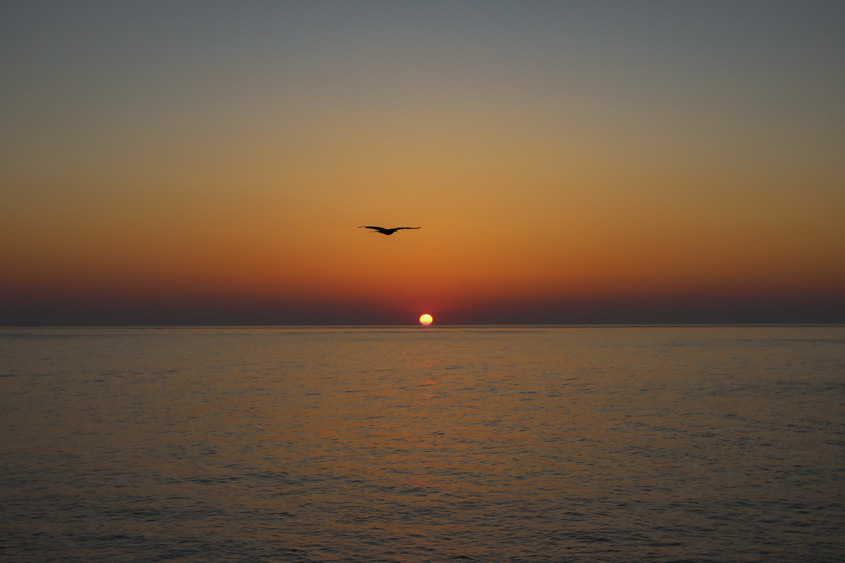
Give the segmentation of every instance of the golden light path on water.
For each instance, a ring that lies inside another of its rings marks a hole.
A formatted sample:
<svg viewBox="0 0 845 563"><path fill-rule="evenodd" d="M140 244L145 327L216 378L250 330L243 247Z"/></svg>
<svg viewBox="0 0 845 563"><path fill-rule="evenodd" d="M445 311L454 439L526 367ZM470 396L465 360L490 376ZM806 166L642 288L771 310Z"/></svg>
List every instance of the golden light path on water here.
<svg viewBox="0 0 845 563"><path fill-rule="evenodd" d="M845 496L841 486L845 389L841 379L844 327L450 327L446 330L389 327L0 329L0 358L15 357L0 370L0 530L3 561L159 561L163 560L338 561L610 563L621 561L837 561L844 551Z"/></svg>

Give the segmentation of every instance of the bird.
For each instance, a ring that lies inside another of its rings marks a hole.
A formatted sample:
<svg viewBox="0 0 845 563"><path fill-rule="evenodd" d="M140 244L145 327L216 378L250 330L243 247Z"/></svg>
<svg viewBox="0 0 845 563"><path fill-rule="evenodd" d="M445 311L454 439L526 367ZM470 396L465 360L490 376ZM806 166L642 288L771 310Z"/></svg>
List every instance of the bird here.
<svg viewBox="0 0 845 563"><path fill-rule="evenodd" d="M419 229L422 227L405 227L387 228L376 226L361 226L357 228L365 228L373 230L373 232L377 232L388 236L393 234L399 230L410 230Z"/></svg>

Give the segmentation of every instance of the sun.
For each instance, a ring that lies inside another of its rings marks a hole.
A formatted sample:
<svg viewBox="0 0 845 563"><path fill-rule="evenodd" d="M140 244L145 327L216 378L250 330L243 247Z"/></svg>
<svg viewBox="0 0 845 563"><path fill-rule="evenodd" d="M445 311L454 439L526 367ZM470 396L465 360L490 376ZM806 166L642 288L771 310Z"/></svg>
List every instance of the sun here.
<svg viewBox="0 0 845 563"><path fill-rule="evenodd" d="M431 325L434 319L433 318L431 314L425 313L420 316L419 319L420 324L424 326L428 326Z"/></svg>

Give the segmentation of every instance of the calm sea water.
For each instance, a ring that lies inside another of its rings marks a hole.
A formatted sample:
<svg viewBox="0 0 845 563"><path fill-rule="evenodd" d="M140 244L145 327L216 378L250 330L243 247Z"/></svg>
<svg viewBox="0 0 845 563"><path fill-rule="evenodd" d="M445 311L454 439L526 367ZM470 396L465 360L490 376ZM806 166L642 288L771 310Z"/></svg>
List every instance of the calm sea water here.
<svg viewBox="0 0 845 563"><path fill-rule="evenodd" d="M845 559L845 327L794 327L412 328L2 329L0 335L0 561L484 561L836 561Z"/></svg>

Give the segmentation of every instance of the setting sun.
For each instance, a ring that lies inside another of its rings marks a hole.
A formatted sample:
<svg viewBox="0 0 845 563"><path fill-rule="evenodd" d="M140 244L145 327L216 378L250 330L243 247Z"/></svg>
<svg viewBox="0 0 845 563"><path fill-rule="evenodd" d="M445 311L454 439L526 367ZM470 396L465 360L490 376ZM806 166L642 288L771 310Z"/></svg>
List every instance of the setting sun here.
<svg viewBox="0 0 845 563"><path fill-rule="evenodd" d="M424 326L428 326L431 325L434 319L433 319L432 315L431 315L427 313L422 315L421 315L419 319L420 324Z"/></svg>

